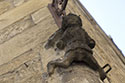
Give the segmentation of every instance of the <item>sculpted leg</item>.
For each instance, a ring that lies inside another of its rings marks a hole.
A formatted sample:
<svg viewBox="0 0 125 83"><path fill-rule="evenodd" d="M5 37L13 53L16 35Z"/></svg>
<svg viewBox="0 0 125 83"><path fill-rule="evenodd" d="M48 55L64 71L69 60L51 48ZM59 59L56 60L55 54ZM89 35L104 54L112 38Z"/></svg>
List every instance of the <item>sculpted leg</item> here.
<svg viewBox="0 0 125 83"><path fill-rule="evenodd" d="M54 73L54 69L57 67L61 67L65 68L69 67L69 66L72 62L74 58L73 57L72 53L67 53L64 57L63 59L59 59L52 61L49 62L47 66L48 70L48 74L50 75Z"/></svg>
<svg viewBox="0 0 125 83"><path fill-rule="evenodd" d="M106 74L99 64L98 63L95 58L91 55L87 55L84 61L93 69L96 71L99 71L100 77L100 78L102 81L106 78Z"/></svg>

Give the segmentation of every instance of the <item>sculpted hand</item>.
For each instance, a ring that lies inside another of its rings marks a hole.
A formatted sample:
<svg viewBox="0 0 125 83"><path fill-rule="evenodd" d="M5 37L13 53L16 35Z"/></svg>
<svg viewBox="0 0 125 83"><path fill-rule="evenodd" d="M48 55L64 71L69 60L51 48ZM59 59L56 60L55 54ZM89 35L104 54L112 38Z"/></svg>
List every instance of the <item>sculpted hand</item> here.
<svg viewBox="0 0 125 83"><path fill-rule="evenodd" d="M54 42L53 42L51 40L47 41L47 42L44 47L46 48L44 49L50 49L48 48L54 47Z"/></svg>
<svg viewBox="0 0 125 83"><path fill-rule="evenodd" d="M65 46L64 42L60 40L61 41L57 42L56 46L59 50L63 50L65 47Z"/></svg>

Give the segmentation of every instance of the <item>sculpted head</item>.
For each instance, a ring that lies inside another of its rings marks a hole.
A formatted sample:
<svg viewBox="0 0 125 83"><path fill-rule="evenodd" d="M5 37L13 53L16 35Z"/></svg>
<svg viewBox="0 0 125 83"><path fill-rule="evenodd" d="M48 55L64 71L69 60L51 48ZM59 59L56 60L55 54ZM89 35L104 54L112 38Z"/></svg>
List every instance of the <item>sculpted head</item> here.
<svg viewBox="0 0 125 83"><path fill-rule="evenodd" d="M62 27L64 30L69 27L73 26L77 26L81 27L82 25L82 21L80 17L81 16L74 15L76 14L69 13L68 15L63 17L62 23Z"/></svg>

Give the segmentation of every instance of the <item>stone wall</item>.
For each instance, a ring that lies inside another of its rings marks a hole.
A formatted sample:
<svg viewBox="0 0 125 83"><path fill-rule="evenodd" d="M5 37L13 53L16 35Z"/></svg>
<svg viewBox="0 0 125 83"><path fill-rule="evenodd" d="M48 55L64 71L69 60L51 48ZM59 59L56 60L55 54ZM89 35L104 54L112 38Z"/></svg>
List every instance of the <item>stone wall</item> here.
<svg viewBox="0 0 125 83"><path fill-rule="evenodd" d="M50 0L0 0L0 83L42 83L40 82L45 83L48 81L50 83L84 83L98 83L101 81L97 78L99 78L98 73L92 70L84 65L77 65L75 64L68 68L69 69L57 68L55 72L55 73L52 77L48 77L46 71L46 65L49 61L60 57L63 56L63 51L62 54L57 56L53 49L47 50L44 49L44 45L47 40L51 34L55 32L58 28L56 24L47 7L48 3L52 3L51 2ZM83 27L94 40L95 38L95 40L97 44L93 51L94 51L94 56L101 66L103 66L107 63L111 64L112 70L108 75L109 79L104 80L104 83L124 83L125 81L125 65L124 63L125 59L119 50L114 44L111 40L103 31L100 27L87 11L85 8L80 5L79 1L75 0L69 0L69 2L66 11L67 13L71 12L81 16L83 23ZM80 77L82 78L77 78Z"/></svg>

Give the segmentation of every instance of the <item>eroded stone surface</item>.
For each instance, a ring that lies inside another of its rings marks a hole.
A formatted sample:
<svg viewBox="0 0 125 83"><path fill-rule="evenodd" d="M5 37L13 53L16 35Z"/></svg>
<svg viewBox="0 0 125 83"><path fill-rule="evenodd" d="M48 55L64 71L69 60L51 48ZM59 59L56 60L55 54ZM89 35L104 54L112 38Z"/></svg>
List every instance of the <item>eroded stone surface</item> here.
<svg viewBox="0 0 125 83"><path fill-rule="evenodd" d="M9 1L2 0L4 1L0 1L0 15L4 13L13 8L14 8L13 4Z"/></svg>
<svg viewBox="0 0 125 83"><path fill-rule="evenodd" d="M7 27L0 31L0 44L4 43L5 42L18 34L19 34L24 31L24 30L33 26L34 24L30 16L28 16L15 23Z"/></svg>
<svg viewBox="0 0 125 83"><path fill-rule="evenodd" d="M24 3L25 0L14 0L14 2L13 2L15 6L18 6Z"/></svg>
<svg viewBox="0 0 125 83"><path fill-rule="evenodd" d="M49 14L45 14L49 12L49 11L47 7L43 7L45 8L42 8L36 12L31 15L33 20L35 24L39 23L41 20L45 20L48 15L49 17ZM43 13L43 11L44 11L44 12Z"/></svg>
<svg viewBox="0 0 125 83"><path fill-rule="evenodd" d="M58 68L54 71L56 72L50 77L52 78L48 78L48 83L56 83L54 82L59 83L102 83L100 79L99 78L98 72L96 72L91 69L84 64L73 64L73 65L65 69L63 68Z"/></svg>
<svg viewBox="0 0 125 83"><path fill-rule="evenodd" d="M28 82L33 83L41 83L41 78L42 80L41 75L42 74L41 67L42 65L40 56L36 55L37 56L33 59L21 65L17 68L12 71L5 74L1 76L0 77L0 83L30 83Z"/></svg>
<svg viewBox="0 0 125 83"><path fill-rule="evenodd" d="M55 32L58 27L55 23L54 19L50 16L50 12L48 12L47 8L43 12L42 8L46 6L47 7L48 3L51 3L50 0L24 0L29 2L27 2L21 5L10 11L6 12L6 11L0 15L0 31L9 26L10 26L14 23L18 22L18 21L26 16L30 15L32 12L32 18L36 19L32 21L37 24L35 26L37 27L32 27L35 29L24 29L28 31L20 32L23 33L16 36L13 37L15 38L8 39L5 46L1 47L3 44L0 45L1 49L5 49L1 52L5 51L5 54L3 54L3 57L0 57L2 62L0 63L3 63L2 59L7 58L3 61L10 63L8 59L11 55L13 59L15 55L16 57L25 52L31 48L34 48L37 44L39 47L40 43L45 42L51 34ZM87 83L89 79L82 79L84 78L83 77L87 77L88 74L81 74L86 72L80 71L84 69L84 65L79 67L77 65L75 66L71 66L71 67L67 69L57 68L52 76L53 77L48 77L47 74L46 66L48 62L57 58L61 56L55 56L54 51L52 50L46 50L42 48L43 44L39 49L41 58L42 58L43 68L44 69L40 70L40 63L39 61L31 62L35 59L33 59L29 61L29 56L26 55L19 59L16 63L11 64L17 66L14 66L14 69L9 67L12 65L9 66L5 66L5 68L1 66L0 67L0 72L2 72L2 74L0 77L0 83L47 83L47 81L50 83L65 83L63 82L72 83L83 83L83 82ZM111 81L111 83L125 83L125 67L123 63L121 61L118 56L120 55L122 56L119 52L119 50L115 48L114 44L112 44L105 34L100 28L97 24L92 24L90 20L88 20L89 13L88 15L85 10L78 4L78 0L69 0L69 2L66 9L67 13L71 12L81 16L80 17L82 18L84 27L90 36L95 39L97 44L94 50L94 56L99 62L101 66L103 66L107 63L110 63L112 67L112 70L108 75ZM0 2L2 1L6 1L13 2L13 0L0 0ZM23 64L26 59L28 59L28 60L27 64ZM105 83L109 83L109 81L104 79ZM7 72L6 71L7 67L11 71ZM45 15L43 16L36 16L40 14L41 14ZM90 75L93 74L88 71L87 71ZM70 69L74 69L73 73ZM79 78L75 77L76 76L81 77L83 78ZM26 67L28 63L29 67ZM3 73L1 70L5 70ZM4 8L9 7L8 5ZM43 19L41 21L41 18L45 18ZM97 74L97 72L92 73ZM39 24L39 23L43 23L44 24ZM40 72L42 73L40 75L39 71ZM22 28L18 28L19 30ZM11 51L8 50L12 49L11 50ZM98 79L98 75L95 76L97 76ZM78 82L75 81L78 80ZM32 56L33 52L31 55ZM66 72L61 72L64 71ZM83 72L81 73L78 72Z"/></svg>

